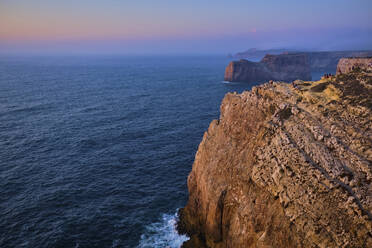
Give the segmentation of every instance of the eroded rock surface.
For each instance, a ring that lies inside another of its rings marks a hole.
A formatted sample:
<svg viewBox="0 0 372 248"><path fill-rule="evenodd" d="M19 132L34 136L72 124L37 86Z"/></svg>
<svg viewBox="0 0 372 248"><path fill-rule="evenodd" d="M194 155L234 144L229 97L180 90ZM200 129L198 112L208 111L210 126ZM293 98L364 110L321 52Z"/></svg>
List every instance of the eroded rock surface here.
<svg viewBox="0 0 372 248"><path fill-rule="evenodd" d="M222 102L220 119L212 121L200 144L191 173L188 178L189 200L186 207L180 211L179 231L188 234L191 238L183 247L229 247L234 248L245 247L372 247L372 114L372 79L370 75L362 72L345 74L315 82L297 81L293 84L280 83L264 84L241 94L227 94Z"/></svg>
<svg viewBox="0 0 372 248"><path fill-rule="evenodd" d="M372 57L367 57L369 58L343 58L338 62L337 69L337 74L348 73L354 70L363 70L372 71Z"/></svg>
<svg viewBox="0 0 372 248"><path fill-rule="evenodd" d="M225 81L236 82L264 82L269 80L292 81L298 79L307 80L311 80L311 76L309 62L306 54L282 54L280 55L267 55L259 62L252 62L247 60L233 61L227 67L225 71Z"/></svg>

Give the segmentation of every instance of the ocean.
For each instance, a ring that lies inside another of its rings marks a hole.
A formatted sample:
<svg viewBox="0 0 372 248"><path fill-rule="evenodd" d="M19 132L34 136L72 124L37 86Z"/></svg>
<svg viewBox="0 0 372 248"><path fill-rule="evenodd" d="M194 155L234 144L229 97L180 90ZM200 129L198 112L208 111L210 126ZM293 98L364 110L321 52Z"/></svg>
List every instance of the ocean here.
<svg viewBox="0 0 372 248"><path fill-rule="evenodd" d="M85 56L0 56L0 247L101 247L178 247L187 237L178 235L175 230L176 211L187 203L187 177L192 167L193 159L203 135L212 120L218 118L220 103L226 93L233 91L241 92L251 88L251 84L223 82L224 70L230 60L222 56Z"/></svg>

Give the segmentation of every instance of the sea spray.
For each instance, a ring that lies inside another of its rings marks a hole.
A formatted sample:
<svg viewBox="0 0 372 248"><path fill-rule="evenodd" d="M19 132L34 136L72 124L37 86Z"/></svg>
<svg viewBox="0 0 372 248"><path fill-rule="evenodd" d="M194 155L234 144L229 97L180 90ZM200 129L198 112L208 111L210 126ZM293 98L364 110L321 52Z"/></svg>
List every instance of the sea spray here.
<svg viewBox="0 0 372 248"><path fill-rule="evenodd" d="M141 238L139 243L138 248L179 248L183 243L189 239L186 235L179 235L176 229L176 224L178 220L178 214L171 215L167 214L163 214L161 218L158 222L153 223L146 227L145 233L141 235Z"/></svg>

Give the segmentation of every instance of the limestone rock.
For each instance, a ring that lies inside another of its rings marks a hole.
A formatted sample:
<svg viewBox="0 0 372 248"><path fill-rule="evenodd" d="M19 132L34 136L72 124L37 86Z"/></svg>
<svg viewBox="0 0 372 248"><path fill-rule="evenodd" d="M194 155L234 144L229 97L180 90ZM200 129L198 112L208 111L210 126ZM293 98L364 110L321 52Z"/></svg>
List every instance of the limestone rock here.
<svg viewBox="0 0 372 248"><path fill-rule="evenodd" d="M354 70L360 70L360 69L364 70L368 70L372 72L372 57L368 57L370 58L343 58L339 60L337 67L337 74L348 73Z"/></svg>
<svg viewBox="0 0 372 248"><path fill-rule="evenodd" d="M372 247L372 81L370 74L362 72L341 75L315 82L296 81L296 88L292 84L280 83L267 83L241 94L227 94L221 105L221 114L219 120L212 121L199 146L191 172L188 178L189 199L186 207L180 210L179 232L187 233L191 238L183 247L235 248L264 247L325 247Z"/></svg>

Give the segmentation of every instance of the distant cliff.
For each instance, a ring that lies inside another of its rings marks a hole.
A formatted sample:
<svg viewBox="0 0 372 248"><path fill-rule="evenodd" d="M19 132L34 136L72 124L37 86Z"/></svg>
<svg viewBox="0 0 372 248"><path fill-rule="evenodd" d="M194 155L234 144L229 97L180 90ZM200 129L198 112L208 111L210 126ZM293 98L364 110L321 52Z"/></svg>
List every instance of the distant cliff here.
<svg viewBox="0 0 372 248"><path fill-rule="evenodd" d="M335 74L338 61L342 58L349 57L367 57L372 56L372 51L325 51L321 52L300 52L306 54L307 54L309 60L310 68L311 72L324 72L331 73ZM300 53L297 51L295 52L288 49L271 49L267 50L249 49L249 50L232 55L231 57L234 58L253 60L261 59L266 54L277 54Z"/></svg>
<svg viewBox="0 0 372 248"><path fill-rule="evenodd" d="M262 50L254 48L252 48L243 52L239 52L233 55L231 55L228 57L241 59L256 60L261 60L266 54L277 55L287 52L295 52L295 51L287 49L272 49Z"/></svg>
<svg viewBox="0 0 372 248"><path fill-rule="evenodd" d="M307 54L282 54L280 55L267 55L259 62L251 62L246 60L234 61L228 65L225 71L225 81L236 82L264 82L269 80L288 81L292 81L298 79L307 80L311 80L310 68L308 62Z"/></svg>
<svg viewBox="0 0 372 248"><path fill-rule="evenodd" d="M368 70L372 71L372 57L368 57L370 58L343 58L338 62L337 69L337 74L349 73L350 72L357 69L360 70Z"/></svg>
<svg viewBox="0 0 372 248"><path fill-rule="evenodd" d="M372 77L367 73L362 72L358 73L353 72L315 82L296 81L295 85L283 83L264 84L241 94L227 94L222 102L220 119L212 121L199 146L191 172L188 178L189 199L185 208L180 211L179 231L192 237L182 247L238 248L261 247L285 248L294 247L346 247L372 247Z"/></svg>
<svg viewBox="0 0 372 248"><path fill-rule="evenodd" d="M338 62L341 58L350 57L367 57L372 56L372 51L336 51L334 52L308 52L309 63L311 68L311 71L330 72L334 74L336 73L336 70Z"/></svg>

